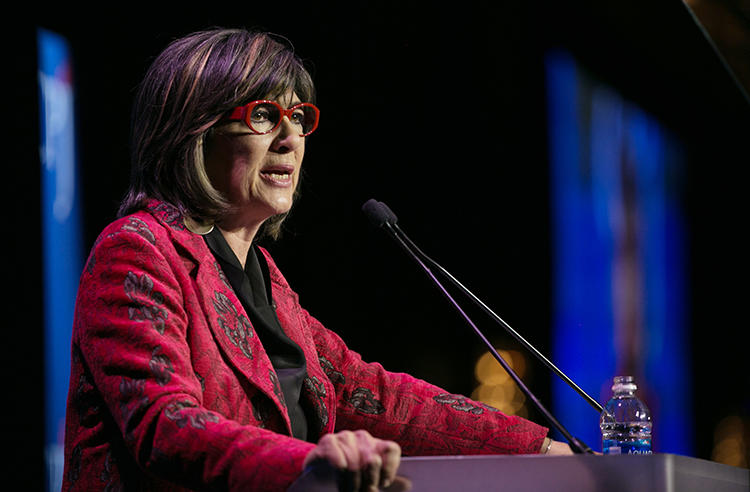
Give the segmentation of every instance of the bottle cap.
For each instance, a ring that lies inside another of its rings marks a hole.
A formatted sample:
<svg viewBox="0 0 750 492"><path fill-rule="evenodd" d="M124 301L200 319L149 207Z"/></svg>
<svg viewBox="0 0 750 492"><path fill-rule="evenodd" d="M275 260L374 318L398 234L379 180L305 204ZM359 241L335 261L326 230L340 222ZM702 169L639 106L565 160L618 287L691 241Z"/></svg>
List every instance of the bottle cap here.
<svg viewBox="0 0 750 492"><path fill-rule="evenodd" d="M632 376L615 376L614 379L614 383L611 389L615 392L627 391L631 392L637 390L637 385L636 385Z"/></svg>

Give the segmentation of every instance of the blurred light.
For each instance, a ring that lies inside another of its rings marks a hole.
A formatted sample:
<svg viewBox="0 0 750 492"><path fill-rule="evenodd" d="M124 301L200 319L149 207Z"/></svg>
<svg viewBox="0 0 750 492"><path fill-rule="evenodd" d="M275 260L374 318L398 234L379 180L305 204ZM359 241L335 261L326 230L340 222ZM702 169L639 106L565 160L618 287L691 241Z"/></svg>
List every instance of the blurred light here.
<svg viewBox="0 0 750 492"><path fill-rule="evenodd" d="M684 176L687 160L683 142L636 101L632 101L580 64L571 53L553 50L546 56L551 217L553 253L553 296L551 337L552 359L574 382L602 403L609 398L612 377L621 373L637 377L640 396L652 410L654 451L691 455L694 435L688 306L689 280L689 224L685 217ZM573 435L587 443L601 442L598 419L583 399L576 397L562 380L552 379L553 413Z"/></svg>
<svg viewBox="0 0 750 492"><path fill-rule="evenodd" d="M75 94L72 53L65 37L43 29L38 30L38 73L40 138L39 143L41 169L40 173L43 277L45 401L45 454L48 491L59 491L62 483L63 463L63 438L70 366L70 343L76 292L83 263L83 246L82 211L76 141Z"/></svg>
<svg viewBox="0 0 750 492"><path fill-rule="evenodd" d="M747 468L750 461L748 458L748 449L750 445L748 441L748 434L750 434L750 425L738 416L733 415L725 418L717 424L714 434L714 445L712 453L712 460L720 463L738 467Z"/></svg>
<svg viewBox="0 0 750 492"><path fill-rule="evenodd" d="M472 393L472 399L489 405L507 414L526 417L528 413L525 404L526 398L514 381L491 353L488 351L479 357L475 365L475 376L479 384ZM523 354L514 350L496 350L518 376L523 379L526 372L527 363Z"/></svg>

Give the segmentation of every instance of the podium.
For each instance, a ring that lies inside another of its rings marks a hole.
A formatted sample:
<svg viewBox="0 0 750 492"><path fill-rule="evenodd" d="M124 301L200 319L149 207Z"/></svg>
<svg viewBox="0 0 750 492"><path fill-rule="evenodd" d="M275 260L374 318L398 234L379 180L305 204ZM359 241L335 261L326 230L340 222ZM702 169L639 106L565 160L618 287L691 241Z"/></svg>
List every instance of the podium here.
<svg viewBox="0 0 750 492"><path fill-rule="evenodd" d="M411 457L403 457L398 474L411 480L412 492L536 491L579 492L746 492L750 491L750 470L721 464L701 459L669 454L598 456L593 455L549 456L544 455ZM290 488L288 492L339 492L337 472L324 464L309 468Z"/></svg>

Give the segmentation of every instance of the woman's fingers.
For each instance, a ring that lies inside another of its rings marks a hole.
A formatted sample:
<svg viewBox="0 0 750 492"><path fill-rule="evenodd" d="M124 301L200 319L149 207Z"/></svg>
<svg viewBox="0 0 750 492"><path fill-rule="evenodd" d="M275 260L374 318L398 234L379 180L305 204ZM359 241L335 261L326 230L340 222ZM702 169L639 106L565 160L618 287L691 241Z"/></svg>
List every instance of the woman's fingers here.
<svg viewBox="0 0 750 492"><path fill-rule="evenodd" d="M306 457L303 464L304 467L317 460L322 459L328 462L333 466L340 469L347 469L347 457L343 448L339 443L339 439L333 434L327 434L320 439L317 445Z"/></svg>
<svg viewBox="0 0 750 492"><path fill-rule="evenodd" d="M338 433L325 435L319 441L317 447L312 450L305 459L304 467L315 460L322 459L327 461L333 466L349 473L355 490L372 491L377 491L379 487L387 487L393 483L400 462L401 452L399 445L395 442L382 440L374 437L364 430L342 431Z"/></svg>
<svg viewBox="0 0 750 492"><path fill-rule="evenodd" d="M377 444L378 448L378 453L382 460L380 476L380 487L388 487L395 480L400 462L401 454L401 448L397 443L390 441L381 441Z"/></svg>

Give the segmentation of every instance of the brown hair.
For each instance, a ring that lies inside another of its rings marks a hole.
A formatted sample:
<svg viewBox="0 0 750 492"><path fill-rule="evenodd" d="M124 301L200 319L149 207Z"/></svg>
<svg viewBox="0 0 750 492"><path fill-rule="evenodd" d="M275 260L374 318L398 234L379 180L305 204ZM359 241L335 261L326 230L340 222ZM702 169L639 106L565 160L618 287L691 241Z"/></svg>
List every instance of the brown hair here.
<svg viewBox="0 0 750 492"><path fill-rule="evenodd" d="M131 131L131 180L129 189L119 209L121 216L144 207L146 200L154 198L174 205L186 216L202 222L217 222L228 210L230 205L211 184L205 168L203 148L207 134L228 110L256 99L277 97L291 90L304 102L312 102L314 98L313 82L303 63L290 46L274 35L240 29L217 29L194 33L174 41L154 60L140 85L134 102ZM264 225L264 233L276 238L286 214L269 218Z"/></svg>

